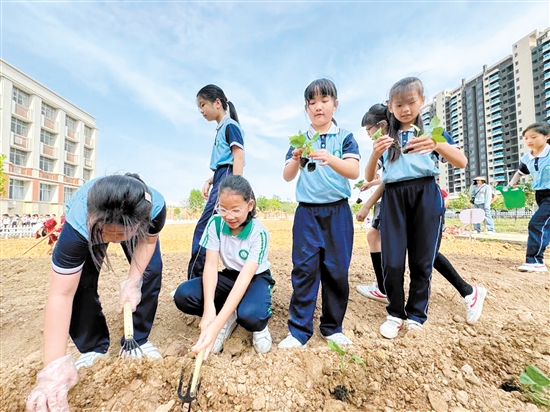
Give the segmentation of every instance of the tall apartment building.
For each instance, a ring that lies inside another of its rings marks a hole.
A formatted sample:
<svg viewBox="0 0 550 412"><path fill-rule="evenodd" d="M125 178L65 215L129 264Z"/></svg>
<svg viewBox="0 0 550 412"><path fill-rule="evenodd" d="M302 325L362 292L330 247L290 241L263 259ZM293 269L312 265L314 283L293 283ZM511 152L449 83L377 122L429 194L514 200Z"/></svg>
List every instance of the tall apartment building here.
<svg viewBox="0 0 550 412"><path fill-rule="evenodd" d="M468 166L464 169L456 169L447 163L441 163L439 183L453 195L468 189L474 177L480 175L486 176L490 184L506 184L517 169L519 159L525 151L521 135L524 128L536 121L550 121L550 27L543 31L536 30L513 45L513 54L505 57L491 66L484 66L482 72L468 80L463 79L461 85L453 90L440 92L422 111L426 123L434 114L439 117L458 145L465 153L468 159Z"/></svg>
<svg viewBox="0 0 550 412"><path fill-rule="evenodd" d="M29 213L63 215L66 202L84 182L94 177L96 172L96 154L97 132L94 118L90 115L9 64L0 59L0 143L1 153L5 155L4 170L8 177L7 196L0 199L0 211L11 215Z"/></svg>

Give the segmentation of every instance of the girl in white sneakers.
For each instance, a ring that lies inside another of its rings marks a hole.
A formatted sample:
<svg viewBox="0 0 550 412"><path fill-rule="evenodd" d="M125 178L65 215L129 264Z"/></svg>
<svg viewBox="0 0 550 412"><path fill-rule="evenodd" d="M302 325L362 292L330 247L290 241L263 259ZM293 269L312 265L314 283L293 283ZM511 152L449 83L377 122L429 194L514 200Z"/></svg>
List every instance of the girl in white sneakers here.
<svg viewBox="0 0 550 412"><path fill-rule="evenodd" d="M175 304L182 312L202 317L200 324L201 333L197 342L191 349L197 354L205 349L205 359L210 352L217 353L221 351L225 340L229 338L238 323L253 334L253 346L258 353L268 352L272 345L272 340L267 324L272 313L271 306L271 293L275 282L271 276L268 258L269 232L255 217L256 213L255 197L249 182L241 176L233 175L222 180L219 185L217 214L211 217L207 224L200 243L206 250L206 260L202 276L184 282L176 290L174 296ZM218 261L220 257L225 268L218 273Z"/></svg>

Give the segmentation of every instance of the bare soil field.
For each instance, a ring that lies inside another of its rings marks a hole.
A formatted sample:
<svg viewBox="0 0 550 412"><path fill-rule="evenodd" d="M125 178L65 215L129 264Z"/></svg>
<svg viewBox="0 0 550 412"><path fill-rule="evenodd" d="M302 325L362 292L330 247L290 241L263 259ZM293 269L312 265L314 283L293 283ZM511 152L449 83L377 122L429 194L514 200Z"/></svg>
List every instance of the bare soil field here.
<svg viewBox="0 0 550 412"><path fill-rule="evenodd" d="M279 351L275 345L287 335L287 312L291 291L291 221L263 221L271 233L270 259L276 284L273 293L273 316L269 323L274 342L272 352L262 355L256 354L251 344L251 334L238 326L220 355L211 355L203 365L201 391L192 411L452 411L538 411L519 391L505 392L500 385L516 380L526 365L534 364L549 375L550 369L549 287L548 273L520 273L515 268L524 261L524 247L505 243L473 241L445 236L441 249L468 282L485 286L489 292L481 319L474 325L466 324L464 303L457 292L434 271L429 317L422 333L403 333L393 341L382 338L377 330L386 317L384 305L365 298L356 292L356 285L375 281L364 230L356 229L355 247L350 272L350 298L343 331L354 341L348 352L365 361L365 368L349 359L341 366L339 355L330 350L318 331L305 348ZM192 373L194 359L189 350L199 335L199 319L182 314L173 303L169 293L185 279L193 224L167 226L160 235L164 261L163 283L157 315L150 339L165 357L161 360L127 361L118 358L118 341L123 332L122 314L118 313L118 281L125 277L128 266L119 247L110 247L109 251L115 272L104 271L100 277L99 291L113 342L108 357L79 372L79 381L69 394L69 402L73 411L181 411L176 389L183 366L186 383ZM24 411L26 399L42 366L42 334L43 314L49 282L50 258L43 255L48 246L43 243L23 256L22 252L35 243L34 239L0 240L0 411ZM333 393L338 384L349 390L348 400L338 401ZM78 356L74 346L70 345L70 352Z"/></svg>

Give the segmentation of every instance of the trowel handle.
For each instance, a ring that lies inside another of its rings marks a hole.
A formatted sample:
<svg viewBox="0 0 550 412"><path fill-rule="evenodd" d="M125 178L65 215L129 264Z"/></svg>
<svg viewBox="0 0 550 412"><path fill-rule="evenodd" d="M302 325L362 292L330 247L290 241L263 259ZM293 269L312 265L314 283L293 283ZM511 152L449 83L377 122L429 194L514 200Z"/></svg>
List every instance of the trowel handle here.
<svg viewBox="0 0 550 412"><path fill-rule="evenodd" d="M134 337L133 321L133 317L131 303L128 301L124 303L124 334L125 340L132 340Z"/></svg>
<svg viewBox="0 0 550 412"><path fill-rule="evenodd" d="M198 381L200 376L200 371L203 360L204 354L204 348L197 356L195 363L195 366L193 375L190 390L191 395L195 395L196 390Z"/></svg>

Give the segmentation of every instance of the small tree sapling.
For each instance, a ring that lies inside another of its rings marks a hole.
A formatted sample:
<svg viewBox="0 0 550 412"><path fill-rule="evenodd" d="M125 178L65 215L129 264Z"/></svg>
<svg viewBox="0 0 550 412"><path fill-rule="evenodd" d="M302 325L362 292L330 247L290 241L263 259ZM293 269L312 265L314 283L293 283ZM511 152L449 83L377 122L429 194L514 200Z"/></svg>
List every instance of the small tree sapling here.
<svg viewBox="0 0 550 412"><path fill-rule="evenodd" d="M364 180L361 180L354 185L354 189L359 189L359 191L364 183ZM359 192L358 199L357 197L356 204L360 204L362 203L362 199L360 197L360 193L362 192Z"/></svg>
<svg viewBox="0 0 550 412"><path fill-rule="evenodd" d="M340 357L340 371L343 373L347 365L346 360L347 357L351 358L354 362L360 365L366 369L366 365L362 359L357 355L353 354L349 354L347 350L344 349L334 341L327 340L328 347ZM331 393L336 399L343 401L349 401L349 392L348 388L344 385L337 385Z"/></svg>
<svg viewBox="0 0 550 412"><path fill-rule="evenodd" d="M290 145L296 149L304 148L300 161L300 168L303 168L307 165L308 172L312 172L316 169L316 165L314 161L309 160L308 155L314 152L314 150L312 146L314 141L319 137L319 132L315 133L316 134L309 139L300 130L297 135L291 136L289 138Z"/></svg>

